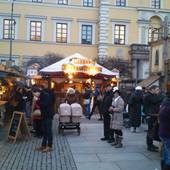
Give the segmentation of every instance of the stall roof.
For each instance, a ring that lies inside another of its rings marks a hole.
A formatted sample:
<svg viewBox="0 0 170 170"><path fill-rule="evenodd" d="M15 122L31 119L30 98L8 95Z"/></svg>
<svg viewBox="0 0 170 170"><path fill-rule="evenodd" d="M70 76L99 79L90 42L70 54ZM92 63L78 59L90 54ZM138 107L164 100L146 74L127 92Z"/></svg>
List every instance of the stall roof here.
<svg viewBox="0 0 170 170"><path fill-rule="evenodd" d="M106 68L100 65L95 62L94 63L91 59L92 63L81 64L83 63L75 64L74 64L70 62L74 59L86 60L89 61L90 59L81 55L82 54L76 53L59 61L55 63L40 70L41 73L45 74L49 74L49 75L51 74L64 72L63 69L63 65L69 64L71 65L78 66L76 65L81 66L94 66L98 68L100 68L101 71L95 74L95 76L100 75L112 77L114 76L119 77L119 72L114 71L114 72L109 70ZM83 71L78 71L81 73L83 73Z"/></svg>
<svg viewBox="0 0 170 170"><path fill-rule="evenodd" d="M23 76L18 73L8 71L0 70L0 78L11 77L20 77Z"/></svg>
<svg viewBox="0 0 170 170"><path fill-rule="evenodd" d="M151 75L153 76L150 76L136 85L143 87L148 87L152 85L154 83L160 79L160 76L156 75Z"/></svg>

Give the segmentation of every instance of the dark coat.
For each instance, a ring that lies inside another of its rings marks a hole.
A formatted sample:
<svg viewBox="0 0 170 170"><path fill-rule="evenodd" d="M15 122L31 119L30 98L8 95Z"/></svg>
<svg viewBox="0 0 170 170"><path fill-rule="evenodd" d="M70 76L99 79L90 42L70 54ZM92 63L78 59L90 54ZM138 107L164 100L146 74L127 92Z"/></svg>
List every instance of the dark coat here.
<svg viewBox="0 0 170 170"><path fill-rule="evenodd" d="M83 96L85 100L86 99L90 99L92 96L92 90L89 88L85 88L85 92Z"/></svg>
<svg viewBox="0 0 170 170"><path fill-rule="evenodd" d="M161 138L165 138L170 139L170 98L168 98L161 104L160 113L160 122L159 131L159 135Z"/></svg>
<svg viewBox="0 0 170 170"><path fill-rule="evenodd" d="M157 114L159 113L160 105L163 99L161 95L153 94L149 92L144 96L143 100L144 106L144 111L146 115L152 115Z"/></svg>
<svg viewBox="0 0 170 170"><path fill-rule="evenodd" d="M102 106L102 113L105 117L105 115L109 115L110 111L109 113L109 109L112 104L112 98L113 96L112 91L108 91L110 92L106 92L103 99Z"/></svg>
<svg viewBox="0 0 170 170"><path fill-rule="evenodd" d="M43 89L40 94L40 105L41 115L42 119L52 119L53 117L54 112L53 114L53 106L52 108L53 104L53 101L54 103L52 93L49 89Z"/></svg>
<svg viewBox="0 0 170 170"><path fill-rule="evenodd" d="M129 106L129 110L131 121L133 127L139 127L141 123L141 108L143 101L143 95L141 90L136 90L130 97L128 102Z"/></svg>
<svg viewBox="0 0 170 170"><path fill-rule="evenodd" d="M17 105L15 106L14 110L23 112L25 108L25 100L23 98L23 94L19 92L16 92L15 100L17 101Z"/></svg>

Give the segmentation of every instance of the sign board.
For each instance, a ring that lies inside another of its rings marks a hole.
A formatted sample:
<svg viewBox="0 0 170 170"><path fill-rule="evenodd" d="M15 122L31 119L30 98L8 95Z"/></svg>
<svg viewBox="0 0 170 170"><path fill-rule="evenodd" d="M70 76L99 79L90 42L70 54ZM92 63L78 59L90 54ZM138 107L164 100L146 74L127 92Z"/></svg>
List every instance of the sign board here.
<svg viewBox="0 0 170 170"><path fill-rule="evenodd" d="M19 131L21 131L21 134L24 135L28 135L28 136L30 135L29 132L25 119L24 114L25 113L21 112L14 111L13 114L10 125L8 133L8 139L11 139L15 141L13 142L15 142L18 136Z"/></svg>
<svg viewBox="0 0 170 170"><path fill-rule="evenodd" d="M94 75L98 73L102 72L102 68L97 66L90 65L88 66L89 65L78 66L80 65L76 66L78 65L63 64L62 66L62 70L67 73L71 73L82 72L87 74Z"/></svg>
<svg viewBox="0 0 170 170"><path fill-rule="evenodd" d="M87 59L73 58L71 60L70 58L70 63L73 64L84 65L95 64L95 62L93 60Z"/></svg>

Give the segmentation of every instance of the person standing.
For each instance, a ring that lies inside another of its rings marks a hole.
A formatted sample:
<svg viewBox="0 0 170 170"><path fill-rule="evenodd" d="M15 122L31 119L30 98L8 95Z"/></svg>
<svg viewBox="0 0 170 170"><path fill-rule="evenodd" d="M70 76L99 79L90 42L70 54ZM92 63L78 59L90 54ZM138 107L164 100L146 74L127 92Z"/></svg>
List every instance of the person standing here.
<svg viewBox="0 0 170 170"><path fill-rule="evenodd" d="M104 121L103 119L104 129L104 137L100 139L104 141L105 140L110 140L111 133L110 122L111 119L109 109L112 103L112 96L113 98L112 88L110 84L109 83L106 87L106 89L103 100L102 105L102 111L103 117Z"/></svg>
<svg viewBox="0 0 170 170"><path fill-rule="evenodd" d="M112 119L112 128L115 135L115 141L112 145L116 147L114 148L120 148L124 145L122 144L123 134L122 130L123 128L123 114L125 102L124 101L120 95L120 91L118 89L114 89L116 90L113 90L114 95L114 99L113 100L112 105L109 109L109 111L113 114Z"/></svg>
<svg viewBox="0 0 170 170"><path fill-rule="evenodd" d="M37 148L36 150L44 152L47 152L52 151L52 128L53 110L53 101L52 92L49 88L48 90L48 86L45 84L42 88L40 94L40 106L42 122L43 136L42 143L41 147Z"/></svg>
<svg viewBox="0 0 170 170"><path fill-rule="evenodd" d="M141 124L141 109L143 101L143 98L142 87L138 86L135 88L135 92L131 94L131 95L128 102L129 106L128 104L129 107L128 108L130 114L131 128L131 130L130 128L131 132L139 132L139 128Z"/></svg>
<svg viewBox="0 0 170 170"><path fill-rule="evenodd" d="M25 104L25 108L26 118L30 119L28 120L30 121L32 109L32 105L33 95L30 87L26 86L25 89L25 99L26 97L25 101L26 99Z"/></svg>
<svg viewBox="0 0 170 170"><path fill-rule="evenodd" d="M160 92L159 87L155 85L152 85L149 89L148 93L146 94L145 95L143 100L144 104L144 107L145 113L147 117L148 128L146 140L147 146L147 150L153 152L158 152L158 146L157 148L154 144L153 146L153 136L152 132L153 132L154 125L158 120L159 111L161 102L162 102L162 98L160 94L159 94Z"/></svg>
<svg viewBox="0 0 170 170"><path fill-rule="evenodd" d="M68 88L66 95L66 97L65 102L71 105L72 103L76 103L77 101L76 93L75 89L71 88Z"/></svg>
<svg viewBox="0 0 170 170"><path fill-rule="evenodd" d="M103 98L102 93L99 87L96 87L96 89L94 95L94 100L92 110L88 118L89 118L90 121L91 117L93 114L97 106L100 116L99 120L103 120L102 115L101 109L102 105L101 106Z"/></svg>
<svg viewBox="0 0 170 170"><path fill-rule="evenodd" d="M86 88L85 86L85 91L83 96L84 98L85 112L85 116L88 118L90 114L90 107L91 103L92 91L90 87L90 84L87 84Z"/></svg>
<svg viewBox="0 0 170 170"><path fill-rule="evenodd" d="M25 102L24 93L24 89L20 87L19 86L16 90L16 94L15 99L17 103L15 107L14 108L15 111L24 112L25 110Z"/></svg>
<svg viewBox="0 0 170 170"><path fill-rule="evenodd" d="M169 90L166 94L166 98L161 105L159 114L160 112L159 123L160 123L159 128L159 135L162 141L163 145L163 159L161 161L161 166L162 170L170 170L170 92Z"/></svg>

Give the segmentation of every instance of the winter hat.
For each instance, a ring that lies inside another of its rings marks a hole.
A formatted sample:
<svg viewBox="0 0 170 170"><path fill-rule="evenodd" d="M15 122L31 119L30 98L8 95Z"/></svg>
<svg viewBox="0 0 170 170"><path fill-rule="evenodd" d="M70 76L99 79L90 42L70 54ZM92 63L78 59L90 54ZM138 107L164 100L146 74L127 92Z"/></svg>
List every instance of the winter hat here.
<svg viewBox="0 0 170 170"><path fill-rule="evenodd" d="M75 94L75 89L71 88L68 88L67 93L70 94Z"/></svg>
<svg viewBox="0 0 170 170"><path fill-rule="evenodd" d="M137 86L135 89L136 90L142 90L142 87L141 86Z"/></svg>
<svg viewBox="0 0 170 170"><path fill-rule="evenodd" d="M118 87L117 86L113 88L113 92L119 91Z"/></svg>

